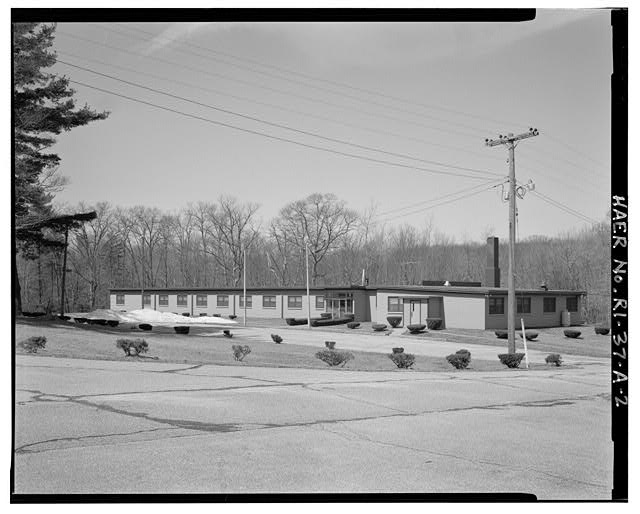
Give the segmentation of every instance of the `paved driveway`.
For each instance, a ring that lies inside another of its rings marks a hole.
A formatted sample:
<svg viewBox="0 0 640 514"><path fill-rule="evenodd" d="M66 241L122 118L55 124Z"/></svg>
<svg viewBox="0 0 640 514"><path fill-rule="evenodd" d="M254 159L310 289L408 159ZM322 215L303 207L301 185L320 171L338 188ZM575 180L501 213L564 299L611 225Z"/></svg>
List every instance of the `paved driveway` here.
<svg viewBox="0 0 640 514"><path fill-rule="evenodd" d="M152 362L113 362L18 355L16 373L15 493L224 493L289 492L530 492L544 499L609 499L612 479L608 366L592 362L579 368L530 371L424 373L408 371L378 372L262 368L246 366L193 366Z"/></svg>

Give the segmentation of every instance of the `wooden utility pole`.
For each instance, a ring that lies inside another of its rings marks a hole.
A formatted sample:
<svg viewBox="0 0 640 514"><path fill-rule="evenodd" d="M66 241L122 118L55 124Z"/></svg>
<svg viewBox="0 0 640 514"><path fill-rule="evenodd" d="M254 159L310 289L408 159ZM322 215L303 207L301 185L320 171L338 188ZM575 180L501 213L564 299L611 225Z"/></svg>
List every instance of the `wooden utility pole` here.
<svg viewBox="0 0 640 514"><path fill-rule="evenodd" d="M515 243L516 209L516 190L515 167L515 147L518 141L538 135L538 130L534 128L530 128L528 132L514 136L511 132L506 136L500 135L498 139L485 139L485 144L491 147L501 145L506 145L509 151L509 259L508 282L508 311L507 315L508 327L508 353L515 353L515 324L516 312L515 279L514 275L515 267Z"/></svg>
<svg viewBox="0 0 640 514"><path fill-rule="evenodd" d="M67 227L65 228L64 251L63 257L62 280L61 297L60 316L64 316L65 306L65 292L66 278L67 260L68 238L68 234L69 228Z"/></svg>

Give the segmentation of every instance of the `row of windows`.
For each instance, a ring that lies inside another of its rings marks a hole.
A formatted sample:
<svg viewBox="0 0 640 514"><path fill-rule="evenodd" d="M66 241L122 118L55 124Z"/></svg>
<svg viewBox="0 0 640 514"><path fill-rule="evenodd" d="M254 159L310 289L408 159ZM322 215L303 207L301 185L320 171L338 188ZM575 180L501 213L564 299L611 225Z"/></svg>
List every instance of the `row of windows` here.
<svg viewBox="0 0 640 514"><path fill-rule="evenodd" d="M489 314L505 314L505 297L489 297ZM531 297L516 297L516 305L517 313L531 313ZM556 313L556 297L545 297L543 300L543 313ZM578 308L578 297L566 297L566 307L569 312L577 312Z"/></svg>
<svg viewBox="0 0 640 514"><path fill-rule="evenodd" d="M287 300L289 309L302 309L302 296L288 296ZM263 308L276 308L276 295L263 295ZM216 303L217 307L229 307L229 295L216 295ZM208 295L196 295L196 307L207 307L208 303ZM177 306L187 306L187 294L177 294ZM315 309L324 309L324 296L315 296ZM161 306L168 306L169 295L162 294L158 296L158 304ZM124 305L125 301L125 294L116 294L116 305ZM143 294L143 305L151 305L151 294ZM252 308L252 296L247 294L247 308ZM240 308L244 308L244 296L239 295L239 304Z"/></svg>

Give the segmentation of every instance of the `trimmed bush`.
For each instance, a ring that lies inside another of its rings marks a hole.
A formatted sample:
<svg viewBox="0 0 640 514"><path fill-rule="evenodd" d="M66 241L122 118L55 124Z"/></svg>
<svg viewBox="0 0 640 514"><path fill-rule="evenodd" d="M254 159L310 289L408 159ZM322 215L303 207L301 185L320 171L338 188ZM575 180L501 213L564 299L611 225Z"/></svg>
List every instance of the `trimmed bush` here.
<svg viewBox="0 0 640 514"><path fill-rule="evenodd" d="M320 315L321 319L330 319L332 318L332 314L330 313L322 312L324 313L320 313Z"/></svg>
<svg viewBox="0 0 640 514"><path fill-rule="evenodd" d="M497 330L494 332L498 339L508 339L508 331L506 330Z"/></svg>
<svg viewBox="0 0 640 514"><path fill-rule="evenodd" d="M608 327L602 326L598 326L600 327L594 327L594 330L596 334L601 335L606 335L609 333L610 329Z"/></svg>
<svg viewBox="0 0 640 514"><path fill-rule="evenodd" d="M232 315L227 316L229 317L229 319L234 320L238 317L237 316L232 314Z"/></svg>
<svg viewBox="0 0 640 514"><path fill-rule="evenodd" d="M233 336L233 335L230 330L226 329L227 330L223 330L223 336L227 338L232 338Z"/></svg>
<svg viewBox="0 0 640 514"><path fill-rule="evenodd" d="M235 360L238 361L242 361L247 354L251 353L251 348L247 345L233 345L232 348Z"/></svg>
<svg viewBox="0 0 640 514"><path fill-rule="evenodd" d="M44 349L46 345L46 336L33 336L20 342L20 346L26 351L30 353L36 353L40 349Z"/></svg>
<svg viewBox="0 0 640 514"><path fill-rule="evenodd" d="M392 349L392 353L397 354L405 352L403 347L395 347L393 348Z"/></svg>
<svg viewBox="0 0 640 514"><path fill-rule="evenodd" d="M338 366L344 367L346 363L354 358L353 353L345 352L326 349L320 351L315 354L316 358L320 359L331 367Z"/></svg>
<svg viewBox="0 0 640 514"><path fill-rule="evenodd" d="M403 353L396 353L388 354L388 357L395 363L398 368L404 369L408 369L412 367L415 362L415 356L412 354L401 352Z"/></svg>
<svg viewBox="0 0 640 514"><path fill-rule="evenodd" d="M184 335L189 334L190 328L191 327L185 326L176 326L175 325L174 330L177 334L182 334Z"/></svg>
<svg viewBox="0 0 640 514"><path fill-rule="evenodd" d="M355 329L359 327L360 325L360 323L358 322L349 322L348 324L347 322L347 327L351 329Z"/></svg>
<svg viewBox="0 0 640 514"><path fill-rule="evenodd" d="M514 353L510 354L500 354L498 355L500 362L510 368L518 368L525 354L523 353Z"/></svg>
<svg viewBox="0 0 640 514"><path fill-rule="evenodd" d="M389 316L386 318L391 327L393 328L397 328L400 324L402 321L402 316Z"/></svg>
<svg viewBox="0 0 640 514"><path fill-rule="evenodd" d="M538 332L525 330L525 336L527 340L535 340L538 336ZM520 338L522 338L522 331L518 332Z"/></svg>
<svg viewBox="0 0 640 514"><path fill-rule="evenodd" d="M111 327L117 327L119 325L119 321L117 320L107 320L107 325Z"/></svg>
<svg viewBox="0 0 640 514"><path fill-rule="evenodd" d="M407 328L411 334L419 334L423 332L426 328L426 324L411 324L407 326Z"/></svg>
<svg viewBox="0 0 640 514"><path fill-rule="evenodd" d="M286 318L285 321L289 326L294 326L307 324L308 322L307 318Z"/></svg>
<svg viewBox="0 0 640 514"><path fill-rule="evenodd" d="M376 324L372 324L372 329L375 331L380 332L385 330L386 329L386 325L385 324L381 324L375 323Z"/></svg>
<svg viewBox="0 0 640 514"><path fill-rule="evenodd" d="M440 318L426 318L427 326L428 330L440 330L442 327L442 319Z"/></svg>
<svg viewBox="0 0 640 514"><path fill-rule="evenodd" d="M68 321L72 318L70 316L64 315L58 315L57 318L63 321Z"/></svg>
<svg viewBox="0 0 640 514"><path fill-rule="evenodd" d="M281 344L283 340L282 337L277 334L271 334L271 338L275 344Z"/></svg>
<svg viewBox="0 0 640 514"><path fill-rule="evenodd" d="M572 329L565 329L564 332L565 337L572 338L576 338L580 337L581 333L581 331Z"/></svg>
<svg viewBox="0 0 640 514"><path fill-rule="evenodd" d="M79 324L84 324L88 323L88 319L84 317L76 317L78 318L74 318L75 322Z"/></svg>
<svg viewBox="0 0 640 514"><path fill-rule="evenodd" d="M554 364L558 367L561 366L562 362L561 355L559 354L551 353L553 354L549 354L545 359L546 364Z"/></svg>
<svg viewBox="0 0 640 514"><path fill-rule="evenodd" d="M459 349L455 354L451 354L446 357L447 361L454 367L457 369L466 369L470 362L471 358L471 354L468 350L464 349Z"/></svg>
<svg viewBox="0 0 640 514"><path fill-rule="evenodd" d="M352 319L343 317L344 318L329 319L315 318L311 318L311 326L313 327L328 326L332 326L346 324L352 321ZM306 319L304 323L306 325Z"/></svg>
<svg viewBox="0 0 640 514"><path fill-rule="evenodd" d="M343 318L345 318L350 321L353 321L355 318L355 314L351 313L345 313L343 316Z"/></svg>
<svg viewBox="0 0 640 514"><path fill-rule="evenodd" d="M145 323L143 323L138 325L139 329L143 330L144 331L151 331L152 329L152 325Z"/></svg>
<svg viewBox="0 0 640 514"><path fill-rule="evenodd" d="M186 317L190 317L190 313L188 312L184 312L183 311L182 316Z"/></svg>
<svg viewBox="0 0 640 514"><path fill-rule="evenodd" d="M216 313L212 315L214 316L212 317L219 317L217 318L221 317L221 314Z"/></svg>
<svg viewBox="0 0 640 514"><path fill-rule="evenodd" d="M149 346L147 342L143 339L124 339L118 339L115 346L123 350L126 356L137 356L148 351Z"/></svg>
<svg viewBox="0 0 640 514"><path fill-rule="evenodd" d="M199 316L201 317L205 317L209 314L205 313L200 313Z"/></svg>
<svg viewBox="0 0 640 514"><path fill-rule="evenodd" d="M333 350L335 348L336 342L334 341L325 341L325 345L329 350Z"/></svg>

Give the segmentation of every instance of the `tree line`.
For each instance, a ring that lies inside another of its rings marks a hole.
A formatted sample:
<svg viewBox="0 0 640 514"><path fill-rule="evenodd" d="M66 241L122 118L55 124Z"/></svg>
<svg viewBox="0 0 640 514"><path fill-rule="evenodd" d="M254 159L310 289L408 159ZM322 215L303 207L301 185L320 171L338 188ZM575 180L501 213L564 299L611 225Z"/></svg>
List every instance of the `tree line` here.
<svg viewBox="0 0 640 514"><path fill-rule="evenodd" d="M264 222L258 216L260 206L224 196L213 202L200 202L171 213L152 207L118 208L105 202L94 205L78 204L77 211L96 211L96 218L71 231L69 237L65 312L108 307L108 289L116 287L156 288L225 287L242 287L245 251L247 287L281 287L304 286L306 282L305 260L308 255L310 284L319 286L361 284L363 272L367 283L381 285L419 285L424 280L483 281L487 249L485 240L458 242L429 223L419 229L411 225L389 226L377 222L373 211L358 213L332 194L314 194L285 206L274 219ZM586 290L585 314L590 321L606 321L610 301L608 276L610 244L610 225L605 221L596 226L556 237L532 237L518 242L516 249L516 285L520 288L537 288ZM36 247L34 251L18 257L18 271L26 310L58 311L60 307L62 267L62 247ZM508 267L507 244L500 242L500 265L504 286Z"/></svg>

